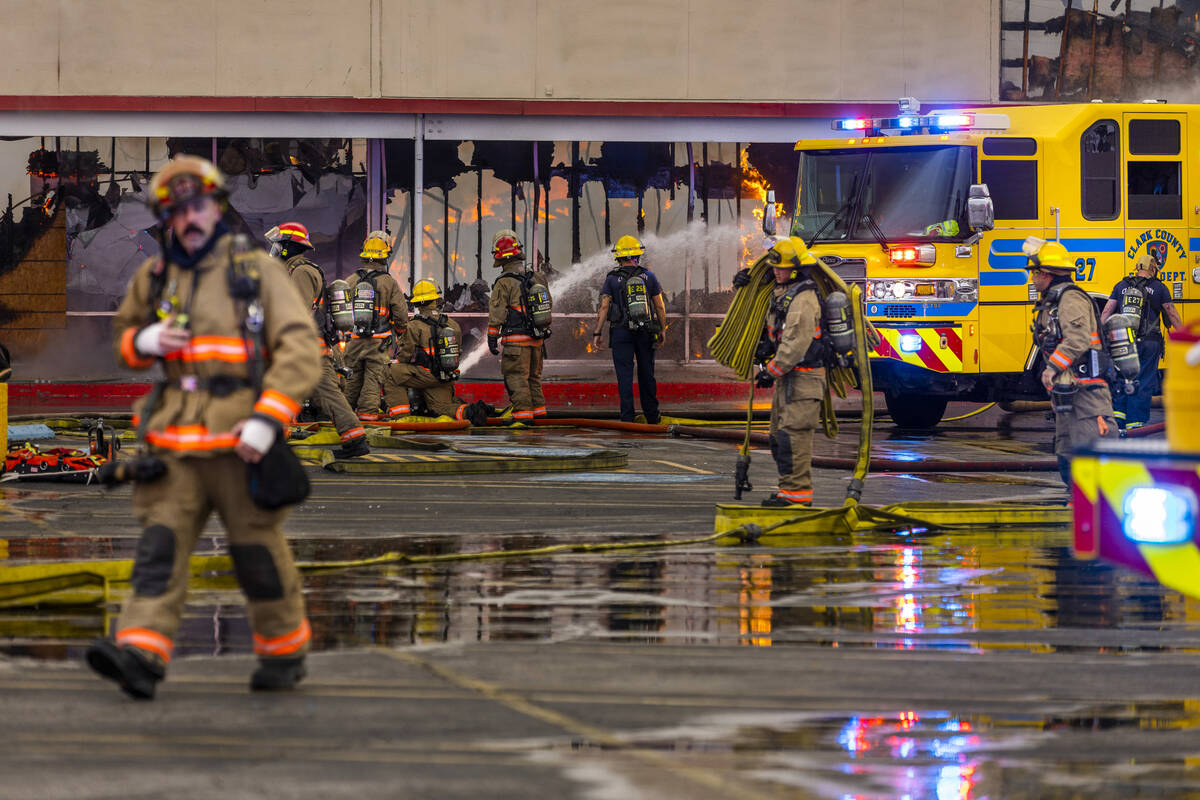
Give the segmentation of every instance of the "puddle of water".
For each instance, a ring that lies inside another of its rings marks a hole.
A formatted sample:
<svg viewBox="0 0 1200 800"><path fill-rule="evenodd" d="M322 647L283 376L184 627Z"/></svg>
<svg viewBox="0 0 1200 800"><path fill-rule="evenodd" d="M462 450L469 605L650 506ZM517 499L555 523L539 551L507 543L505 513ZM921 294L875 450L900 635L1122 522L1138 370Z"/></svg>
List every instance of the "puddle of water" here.
<svg viewBox="0 0 1200 800"><path fill-rule="evenodd" d="M316 650L371 645L500 640L613 639L644 643L702 643L739 646L823 645L868 648L1116 652L1200 649L1200 603L1119 570L1070 557L1066 533L1042 532L914 537L807 535L801 545L624 551L355 569L306 577L305 585ZM109 608L0 610L0 653L69 658L112 623L126 587L118 584ZM230 575L195 580L176 648L181 653L248 652L250 637L241 596ZM367 558L389 551L423 554L537 548L565 541L548 533L513 536L314 538L294 541L297 558L307 561ZM8 563L131 557L135 541L61 537L11 540ZM594 541L650 539L651 535L608 534ZM201 550L214 550L219 537L206 534Z"/></svg>

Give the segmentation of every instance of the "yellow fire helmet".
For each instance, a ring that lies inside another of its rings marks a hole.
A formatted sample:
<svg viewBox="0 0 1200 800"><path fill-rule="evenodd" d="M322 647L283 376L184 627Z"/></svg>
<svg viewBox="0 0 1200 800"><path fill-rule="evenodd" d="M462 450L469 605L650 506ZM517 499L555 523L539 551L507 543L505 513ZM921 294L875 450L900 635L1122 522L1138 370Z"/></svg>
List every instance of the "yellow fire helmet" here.
<svg viewBox="0 0 1200 800"><path fill-rule="evenodd" d="M367 236L364 242L360 258L373 261L386 261L390 256L392 250L388 234L384 231L372 231Z"/></svg>
<svg viewBox="0 0 1200 800"><path fill-rule="evenodd" d="M223 201L226 193L224 175L209 161L200 157L180 154L176 156L163 167L150 181L148 203L153 214L160 219L165 219L173 209L198 197L212 195L219 201Z"/></svg>
<svg viewBox="0 0 1200 800"><path fill-rule="evenodd" d="M798 237L786 237L776 241L767 254L768 262L772 268L784 268L817 265L817 260L809 251L803 240Z"/></svg>
<svg viewBox="0 0 1200 800"><path fill-rule="evenodd" d="M1069 253L1061 243L1052 241L1045 241L1033 236L1026 238L1022 246L1022 251L1029 258L1025 269L1043 269L1062 272L1073 272L1076 268L1070 260Z"/></svg>
<svg viewBox="0 0 1200 800"><path fill-rule="evenodd" d="M430 279L423 279L416 282L414 286L411 301L415 305L420 305L428 302L439 301L443 298L440 288L436 282Z"/></svg>
<svg viewBox="0 0 1200 800"><path fill-rule="evenodd" d="M615 259L630 258L637 258L641 256L645 253L645 249L641 242L635 237L631 235L624 235L618 239L612 250L613 255Z"/></svg>
<svg viewBox="0 0 1200 800"><path fill-rule="evenodd" d="M503 229L494 234L492 245L492 252L496 261L501 261L513 258L523 257L523 246L516 232L510 229Z"/></svg>

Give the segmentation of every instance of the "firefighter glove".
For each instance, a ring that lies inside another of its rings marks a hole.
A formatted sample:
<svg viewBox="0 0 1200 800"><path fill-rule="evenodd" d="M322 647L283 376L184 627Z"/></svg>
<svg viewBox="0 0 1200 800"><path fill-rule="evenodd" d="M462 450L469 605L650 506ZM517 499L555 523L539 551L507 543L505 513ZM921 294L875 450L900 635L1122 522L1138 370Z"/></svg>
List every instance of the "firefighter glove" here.
<svg viewBox="0 0 1200 800"><path fill-rule="evenodd" d="M499 342L499 337L495 335L488 335L488 350L494 355L500 355Z"/></svg>
<svg viewBox="0 0 1200 800"><path fill-rule="evenodd" d="M137 352L145 356L160 357L184 348L190 339L190 333L185 329L177 326L174 319L169 317L147 326L138 332L134 340L134 346Z"/></svg>
<svg viewBox="0 0 1200 800"><path fill-rule="evenodd" d="M765 369L760 369L755 378L755 385L759 388L768 388L773 386L776 377Z"/></svg>
<svg viewBox="0 0 1200 800"><path fill-rule="evenodd" d="M736 272L732 280L732 284L734 288L740 288L749 284L750 280L750 270L745 268Z"/></svg>

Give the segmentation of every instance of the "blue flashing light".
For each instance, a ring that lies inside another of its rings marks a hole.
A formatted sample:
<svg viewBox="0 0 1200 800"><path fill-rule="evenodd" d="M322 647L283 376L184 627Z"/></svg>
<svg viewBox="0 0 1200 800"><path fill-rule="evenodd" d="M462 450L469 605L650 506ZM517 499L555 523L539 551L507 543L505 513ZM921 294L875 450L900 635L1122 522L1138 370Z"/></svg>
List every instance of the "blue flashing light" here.
<svg viewBox="0 0 1200 800"><path fill-rule="evenodd" d="M920 351L922 347L923 341L922 337L918 334L901 334L899 338L900 348L902 352L913 353Z"/></svg>
<svg viewBox="0 0 1200 800"><path fill-rule="evenodd" d="M909 129L915 127L919 124L919 118L911 116L901 116L898 121L898 127L904 129Z"/></svg>
<svg viewBox="0 0 1200 800"><path fill-rule="evenodd" d="M1196 529L1197 515L1197 499L1194 493L1186 487L1175 486L1170 488L1142 487L1131 489L1125 496L1123 504L1123 532L1129 540L1142 544L1179 544L1192 540Z"/></svg>

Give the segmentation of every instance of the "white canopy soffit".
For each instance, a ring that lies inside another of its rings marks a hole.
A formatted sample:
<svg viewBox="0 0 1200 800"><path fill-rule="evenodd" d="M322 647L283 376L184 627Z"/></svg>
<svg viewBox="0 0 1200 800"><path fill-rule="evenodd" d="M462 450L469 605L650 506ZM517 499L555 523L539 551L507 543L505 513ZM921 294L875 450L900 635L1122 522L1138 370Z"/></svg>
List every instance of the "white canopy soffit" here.
<svg viewBox="0 0 1200 800"><path fill-rule="evenodd" d="M140 112L2 111L0 115L0 136L175 137L266 138L368 138L415 139L419 122L423 123L424 138L436 140L595 141L793 142L806 138L829 138L830 118L545 116L348 113Z"/></svg>

